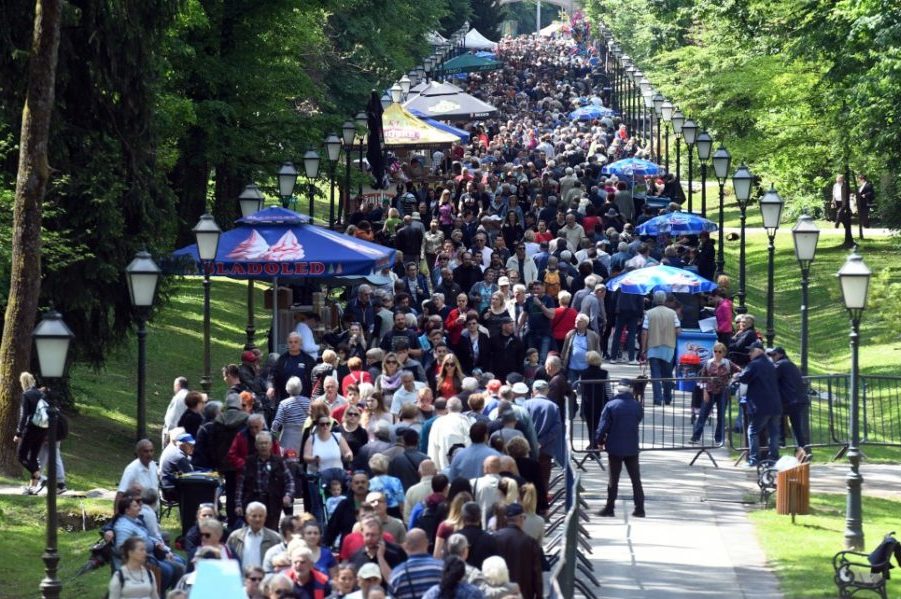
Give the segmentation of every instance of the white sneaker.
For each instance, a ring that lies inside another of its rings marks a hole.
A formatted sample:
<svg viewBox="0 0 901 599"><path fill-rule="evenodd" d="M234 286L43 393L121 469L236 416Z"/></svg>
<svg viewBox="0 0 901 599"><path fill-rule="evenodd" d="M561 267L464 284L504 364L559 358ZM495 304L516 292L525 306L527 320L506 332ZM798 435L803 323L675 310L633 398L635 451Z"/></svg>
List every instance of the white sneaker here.
<svg viewBox="0 0 901 599"><path fill-rule="evenodd" d="M630 365L636 366L639 365L639 362L636 360L632 360L627 363Z"/></svg>

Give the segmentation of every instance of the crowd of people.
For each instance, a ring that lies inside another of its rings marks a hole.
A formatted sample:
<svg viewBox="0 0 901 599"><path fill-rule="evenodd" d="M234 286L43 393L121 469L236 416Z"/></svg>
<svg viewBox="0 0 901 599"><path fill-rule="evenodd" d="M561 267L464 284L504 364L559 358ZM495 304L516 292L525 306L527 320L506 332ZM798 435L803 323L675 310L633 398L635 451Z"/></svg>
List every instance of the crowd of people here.
<svg viewBox="0 0 901 599"><path fill-rule="evenodd" d="M469 76L465 89L497 107L500 117L469 124L471 141L428 157L412 156L396 164L397 195L385 203L363 204L349 216L348 234L395 246L399 259L383 285L363 284L349 291L338 328L315 336L316 314L299 320L283 354L247 349L221 372L228 393L216 402L177 377L164 421L158 467L152 440L141 440L117 490L114 517L104 534L116 549L109 597L158 597L157 588L190 591L199 559L233 559L241 563L247 597L542 598L543 539L553 463L565 464L565 417L583 417L595 433L592 446L610 455L610 483L604 516L612 515L619 475L624 464L632 479L636 517L645 516L638 462L638 424L644 412L626 380L608 390L604 362L649 363L653 378L671 377L675 340L682 327L695 328L705 305L715 316L722 347L704 373L720 379L698 408L697 436L714 405L720 421L735 364L752 364L740 376L744 384L755 385L759 344L750 319L735 332L727 277L710 297L657 293L650 297L607 291L606 281L622 272L662 263L714 277L715 249L707 234L674 238L639 236L634 228L658 212L633 195L635 182L601 174L603 164L622 157L647 155L645 147L616 116L571 123L566 114L581 105L610 103L592 47L566 38L521 37L503 40L496 51L504 70ZM194 526L178 541L185 557L166 540L157 517L160 501L177 501L181 475L211 470L223 477L224 515L217 499L199 506ZM30 423L40 398L33 379L24 380L21 460L38 484L40 438ZM648 194L671 199L664 211L681 210L681 187L673 176L644 181ZM672 402L671 384L654 381L654 405ZM772 420L754 417L751 427L771 428Z"/></svg>

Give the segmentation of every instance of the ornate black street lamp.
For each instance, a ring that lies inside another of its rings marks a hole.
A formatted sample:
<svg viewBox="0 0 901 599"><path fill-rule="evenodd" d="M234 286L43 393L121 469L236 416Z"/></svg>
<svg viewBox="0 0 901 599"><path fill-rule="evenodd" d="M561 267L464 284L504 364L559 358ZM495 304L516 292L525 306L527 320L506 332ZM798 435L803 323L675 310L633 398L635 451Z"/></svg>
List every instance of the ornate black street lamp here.
<svg viewBox="0 0 901 599"><path fill-rule="evenodd" d="M661 143L662 107L665 102L664 96L659 91L653 96L654 112L657 119L656 137L657 135L656 144L657 153L656 156L656 161L659 166L661 159Z"/></svg>
<svg viewBox="0 0 901 599"><path fill-rule="evenodd" d="M802 297L801 304L800 370L803 376L808 376L808 362L809 346L808 342L809 330L808 318L809 302L809 297L808 293L810 268L815 258L818 240L820 232L811 216L805 214L800 216L792 231L796 258L800 266L802 275L801 282Z"/></svg>
<svg viewBox="0 0 901 599"><path fill-rule="evenodd" d="M221 230L211 215L207 213L202 215L193 229L195 237L204 278L203 283L204 305L203 318L203 343L204 347L203 364L203 373L201 379L201 386L204 392L209 392L211 388L211 375L210 318L211 307L210 302L210 277L213 270L221 234Z"/></svg>
<svg viewBox="0 0 901 599"><path fill-rule="evenodd" d="M330 192L329 225L330 229L334 227L335 221L335 181L336 169L340 154L342 141L335 133L331 133L325 138L324 143L329 164ZM407 82L409 85L409 78Z"/></svg>
<svg viewBox="0 0 901 599"><path fill-rule="evenodd" d="M347 120L342 127L342 140L344 145L345 155L345 194L342 198L339 194L338 215L338 222L343 222L343 212L345 208L350 206L350 177L351 159L354 141L356 134L356 126L353 121Z"/></svg>
<svg viewBox="0 0 901 599"><path fill-rule="evenodd" d="M285 161L278 170L277 174L279 189L279 193L281 200L282 206L287 209L294 200L293 194L297 178L299 173L291 161Z"/></svg>
<svg viewBox="0 0 901 599"><path fill-rule="evenodd" d="M247 185L239 196L239 204L243 218L245 218L257 212L262 209L264 203L265 197L256 185L252 183ZM247 323L245 328L246 338L244 349L249 350L255 349L255 319L254 315L255 307L255 285L253 279L248 279L247 284ZM291 192L293 193L293 184Z"/></svg>
<svg viewBox="0 0 901 599"><path fill-rule="evenodd" d="M675 174L680 186L681 186L681 176L680 172L681 168L680 142L682 135L682 129L685 122L685 118L682 112L676 107L671 117L671 121L675 138L676 158L676 165ZM673 202L677 200L677 198L673 198Z"/></svg>
<svg viewBox="0 0 901 599"><path fill-rule="evenodd" d="M768 263L766 325L766 337L767 347L773 347L775 334L774 325L774 260L775 250L774 241L780 222L784 201L772 186L761 199L759 205L765 230L768 238Z"/></svg>
<svg viewBox="0 0 901 599"><path fill-rule="evenodd" d="M688 211L693 213L693 146L696 140L699 127L692 119L686 119L682 126L682 134L688 150Z"/></svg>
<svg viewBox="0 0 901 599"><path fill-rule="evenodd" d="M716 264L716 275L723 274L724 270L724 193L724 189L731 163L731 156L727 150L721 145L719 149L714 153L712 161L715 175L718 181L719 189L719 205L718 244Z"/></svg>
<svg viewBox="0 0 901 599"><path fill-rule="evenodd" d="M708 160L710 159L713 142L712 138L706 131L702 131L696 138L697 153L699 158L701 174L701 216L706 218L706 187Z"/></svg>
<svg viewBox="0 0 901 599"><path fill-rule="evenodd" d="M315 189L314 180L318 177L321 159L319 154L316 150L310 149L303 156L305 174L308 180L309 208L310 223L314 223L314 211Z"/></svg>
<svg viewBox="0 0 901 599"><path fill-rule="evenodd" d="M675 106L670 101L666 100L661 106L661 117L663 121L668 126L664 137L665 148L664 155L665 164L664 165L666 171L669 172L669 126L672 122L673 115Z"/></svg>
<svg viewBox="0 0 901 599"><path fill-rule="evenodd" d="M146 438L146 402L145 398L146 378L146 323L155 299L156 291L161 274L161 269L153 260L148 252L141 250L126 268L129 292L132 305L135 309L138 325L137 330L138 352L137 393L137 441Z"/></svg>
<svg viewBox="0 0 901 599"><path fill-rule="evenodd" d="M49 389L45 399L48 403L47 472L47 502L46 547L42 557L45 567L45 575L40 584L43 599L59 599L62 588L62 583L57 576L59 557L57 545L58 516L57 507L57 434L58 408L53 397L54 391L51 381L62 379L65 372L70 344L74 336L57 311L49 310L37 325L32 334L38 357L41 377Z"/></svg>
<svg viewBox="0 0 901 599"><path fill-rule="evenodd" d="M358 139L359 143L358 147L359 153L359 168L363 169L364 147L365 138L368 134L368 117L366 112L360 111L355 117L355 122L358 132ZM363 178L361 177L358 184L358 196L362 197L363 191Z"/></svg>
<svg viewBox="0 0 901 599"><path fill-rule="evenodd" d="M747 312L745 301L746 289L745 285L746 265L746 212L750 199L754 176L743 163L733 175L733 186L736 198L740 211L740 245L739 268L739 289L738 293L739 305L735 310L739 315Z"/></svg>
<svg viewBox="0 0 901 599"><path fill-rule="evenodd" d="M847 454L851 466L846 479L847 490L845 544L846 548L862 551L864 546L864 535L862 527L861 487L863 480L859 470L861 454L859 448L860 439L859 422L859 365L858 361L859 347L860 321L866 307L869 283L872 273L858 254L854 252L848 258L837 274L840 282L843 302L848 312L851 323L850 343L851 353L851 373L850 378L851 396L849 422L849 442Z"/></svg>

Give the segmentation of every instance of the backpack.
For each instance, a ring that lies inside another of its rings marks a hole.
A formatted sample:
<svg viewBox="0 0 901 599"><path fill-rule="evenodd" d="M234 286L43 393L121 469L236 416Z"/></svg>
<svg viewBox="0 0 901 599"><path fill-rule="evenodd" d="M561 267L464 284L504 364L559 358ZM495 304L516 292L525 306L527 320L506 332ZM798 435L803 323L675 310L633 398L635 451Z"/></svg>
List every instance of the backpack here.
<svg viewBox="0 0 901 599"><path fill-rule="evenodd" d="M544 275L544 282L546 294L555 298L561 289L561 282L560 271L551 271L547 270Z"/></svg>
<svg viewBox="0 0 901 599"><path fill-rule="evenodd" d="M36 405L35 410L31 418L31 424L39 428L47 429L49 426L49 403L41 396Z"/></svg>
<svg viewBox="0 0 901 599"><path fill-rule="evenodd" d="M416 527L422 529L426 534L429 541L429 552L433 552L434 550L438 527L445 518L447 513L446 509L446 505L442 503L432 508L426 506L419 516L416 521Z"/></svg>

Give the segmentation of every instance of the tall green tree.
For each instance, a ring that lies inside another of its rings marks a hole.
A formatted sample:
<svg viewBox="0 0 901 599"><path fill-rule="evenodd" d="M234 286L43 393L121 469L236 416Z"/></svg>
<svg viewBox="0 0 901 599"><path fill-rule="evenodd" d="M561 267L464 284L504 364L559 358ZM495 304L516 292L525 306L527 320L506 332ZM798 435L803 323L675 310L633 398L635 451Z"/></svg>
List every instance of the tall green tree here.
<svg viewBox="0 0 901 599"><path fill-rule="evenodd" d="M472 28L476 29L487 38L493 41L497 41L501 35L501 26L506 17L506 8L500 4L499 0L470 0L472 8L472 16L470 19L470 24Z"/></svg>

